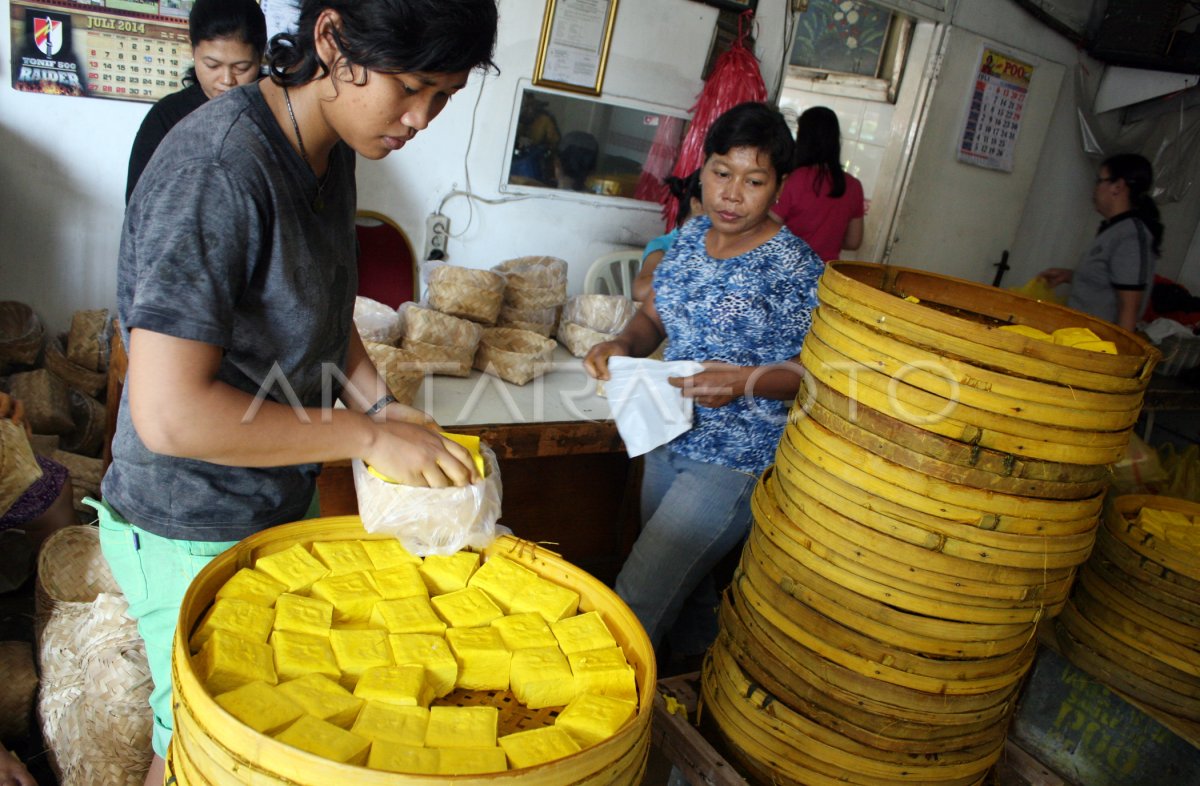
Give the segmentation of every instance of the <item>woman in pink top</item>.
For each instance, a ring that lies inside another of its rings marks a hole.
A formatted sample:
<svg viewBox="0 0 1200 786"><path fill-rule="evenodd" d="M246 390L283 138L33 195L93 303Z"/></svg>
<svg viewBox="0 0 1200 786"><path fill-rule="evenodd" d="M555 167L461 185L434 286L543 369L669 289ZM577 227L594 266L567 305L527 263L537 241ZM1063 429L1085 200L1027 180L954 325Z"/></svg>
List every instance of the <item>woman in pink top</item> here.
<svg viewBox="0 0 1200 786"><path fill-rule="evenodd" d="M840 128L836 114L827 107L813 107L801 114L798 120L793 164L795 168L788 178L772 211L773 217L787 226L791 232L804 240L826 262L838 258L842 249L854 250L860 247L863 236L864 201L862 185L857 179L843 171L840 161Z"/></svg>

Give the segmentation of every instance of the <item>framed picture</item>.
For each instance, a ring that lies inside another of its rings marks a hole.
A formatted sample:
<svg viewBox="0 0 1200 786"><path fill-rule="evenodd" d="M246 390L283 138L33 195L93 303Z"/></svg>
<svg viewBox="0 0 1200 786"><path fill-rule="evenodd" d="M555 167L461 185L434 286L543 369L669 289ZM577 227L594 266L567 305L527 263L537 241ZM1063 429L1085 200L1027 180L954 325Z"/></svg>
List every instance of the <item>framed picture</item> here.
<svg viewBox="0 0 1200 786"><path fill-rule="evenodd" d="M744 11L749 10L753 11L757 9L758 0L694 0L704 4L716 7L721 9L735 11Z"/></svg>
<svg viewBox="0 0 1200 786"><path fill-rule="evenodd" d="M547 0L533 79L534 85L594 95L600 95L619 0Z"/></svg>

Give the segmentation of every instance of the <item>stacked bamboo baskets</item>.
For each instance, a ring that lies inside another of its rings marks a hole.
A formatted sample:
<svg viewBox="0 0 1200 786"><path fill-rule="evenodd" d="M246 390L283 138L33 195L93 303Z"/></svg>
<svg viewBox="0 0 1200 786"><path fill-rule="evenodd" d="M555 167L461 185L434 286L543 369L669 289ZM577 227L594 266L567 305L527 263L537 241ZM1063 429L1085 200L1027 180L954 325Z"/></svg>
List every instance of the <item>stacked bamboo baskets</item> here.
<svg viewBox="0 0 1200 786"><path fill-rule="evenodd" d="M753 494L753 528L721 610L721 634L705 663L703 700L733 751L756 776L777 784L979 784L1000 754L1018 687L1036 652L1035 625L1065 605L1075 571L1090 555L1107 480L1107 464L1121 457L1158 353L1134 335L1073 311L960 280L901 268L841 262L829 264L819 284L820 303L800 357L807 377L775 457ZM1119 355L1106 355L1043 342L997 328L1014 322L1039 328L1086 327L1118 347Z"/></svg>
<svg viewBox="0 0 1200 786"><path fill-rule="evenodd" d="M1168 497L1132 495L1114 498L1106 508L1097 539L1097 547L1085 566L1062 615L1056 620L1057 640L1071 662L1117 690L1173 715L1200 722L1200 555L1194 545L1175 541L1141 527L1138 517L1142 509L1177 512L1191 519L1193 532L1200 531L1200 504Z"/></svg>

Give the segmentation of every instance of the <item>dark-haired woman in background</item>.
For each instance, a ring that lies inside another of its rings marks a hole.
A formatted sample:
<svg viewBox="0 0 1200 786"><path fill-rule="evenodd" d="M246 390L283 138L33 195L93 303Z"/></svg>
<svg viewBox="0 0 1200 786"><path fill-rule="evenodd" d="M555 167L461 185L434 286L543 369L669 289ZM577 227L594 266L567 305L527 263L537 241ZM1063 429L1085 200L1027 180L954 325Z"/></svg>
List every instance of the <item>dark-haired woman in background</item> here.
<svg viewBox="0 0 1200 786"><path fill-rule="evenodd" d="M651 293L621 335L590 350L584 366L592 376L607 380L610 356L646 357L667 337L666 360L701 360L706 369L693 376L669 380L696 404L692 429L646 456L641 499L643 528L616 581L616 591L638 616L656 648L669 637L672 658L686 660L703 653L715 638L717 594L712 572L722 558L741 543L750 527L750 496L757 478L773 460L790 404L802 382L802 371L794 361L810 325L822 263L808 247L768 215L790 166L792 142L787 124L778 111L759 103L742 103L715 120L705 139L701 184L705 214L688 221L658 267Z"/></svg>
<svg viewBox="0 0 1200 786"><path fill-rule="evenodd" d="M1130 330L1134 329L1149 300L1164 230L1157 207L1150 194L1153 177L1152 164L1138 154L1119 154L1105 160L1100 167L1093 191L1093 205L1103 218L1096 236L1077 269L1050 268L1040 274L1052 287L1070 281L1072 285L1067 305Z"/></svg>
<svg viewBox="0 0 1200 786"><path fill-rule="evenodd" d="M465 449L440 436L426 414L396 402L368 355L352 323L356 286L356 158L382 160L429 126L476 68L490 68L498 17L495 0L302 0L296 32L277 36L269 54L270 77L237 89L193 112L171 131L149 163L126 209L118 262L117 309L128 353L128 371L101 502L88 501L98 510L102 551L136 618L152 674L153 744L156 759L146 783L163 784L163 761L172 732L171 645L182 599L191 580L205 564L252 533L309 516L321 462L356 457L409 486L462 486L479 478ZM334 409L331 392L346 406Z"/></svg>
<svg viewBox="0 0 1200 786"><path fill-rule="evenodd" d="M861 246L863 235L864 197L861 183L843 170L840 158L840 128L837 115L827 107L812 107L798 117L793 162L793 169L772 212L773 216L787 226L791 232L806 241L825 262L837 259L842 249L855 250Z"/></svg>
<svg viewBox="0 0 1200 786"><path fill-rule="evenodd" d="M189 15L189 34L194 63L183 78L184 89L160 99L146 115L135 138L130 156L125 199L127 203L146 165L166 134L181 120L209 100L235 87L255 81L260 77L262 61L267 42L266 21L257 0L196 0Z"/></svg>
<svg viewBox="0 0 1200 786"><path fill-rule="evenodd" d="M678 202L675 228L663 235L656 237L647 244L643 252L642 265L632 284L632 299L642 303L649 295L653 286L653 275L659 264L678 236L680 228L690 218L700 214L703 210L700 181L701 170L697 169L690 175L684 178L668 176L663 181Z"/></svg>

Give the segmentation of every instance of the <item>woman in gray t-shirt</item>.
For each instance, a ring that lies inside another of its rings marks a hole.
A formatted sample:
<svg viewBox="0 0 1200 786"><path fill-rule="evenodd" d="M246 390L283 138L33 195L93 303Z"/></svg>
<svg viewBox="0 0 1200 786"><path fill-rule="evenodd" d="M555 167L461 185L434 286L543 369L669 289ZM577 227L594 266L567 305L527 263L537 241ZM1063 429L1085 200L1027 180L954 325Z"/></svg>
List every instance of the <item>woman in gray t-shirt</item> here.
<svg viewBox="0 0 1200 786"><path fill-rule="evenodd" d="M1149 193L1153 178L1152 166L1142 155L1121 153L1104 161L1095 182L1093 201L1096 209L1104 218L1096 237L1076 269L1050 268L1040 274L1051 286L1071 281L1072 286L1067 305L1130 330L1134 329L1148 302L1163 233L1158 209Z"/></svg>

